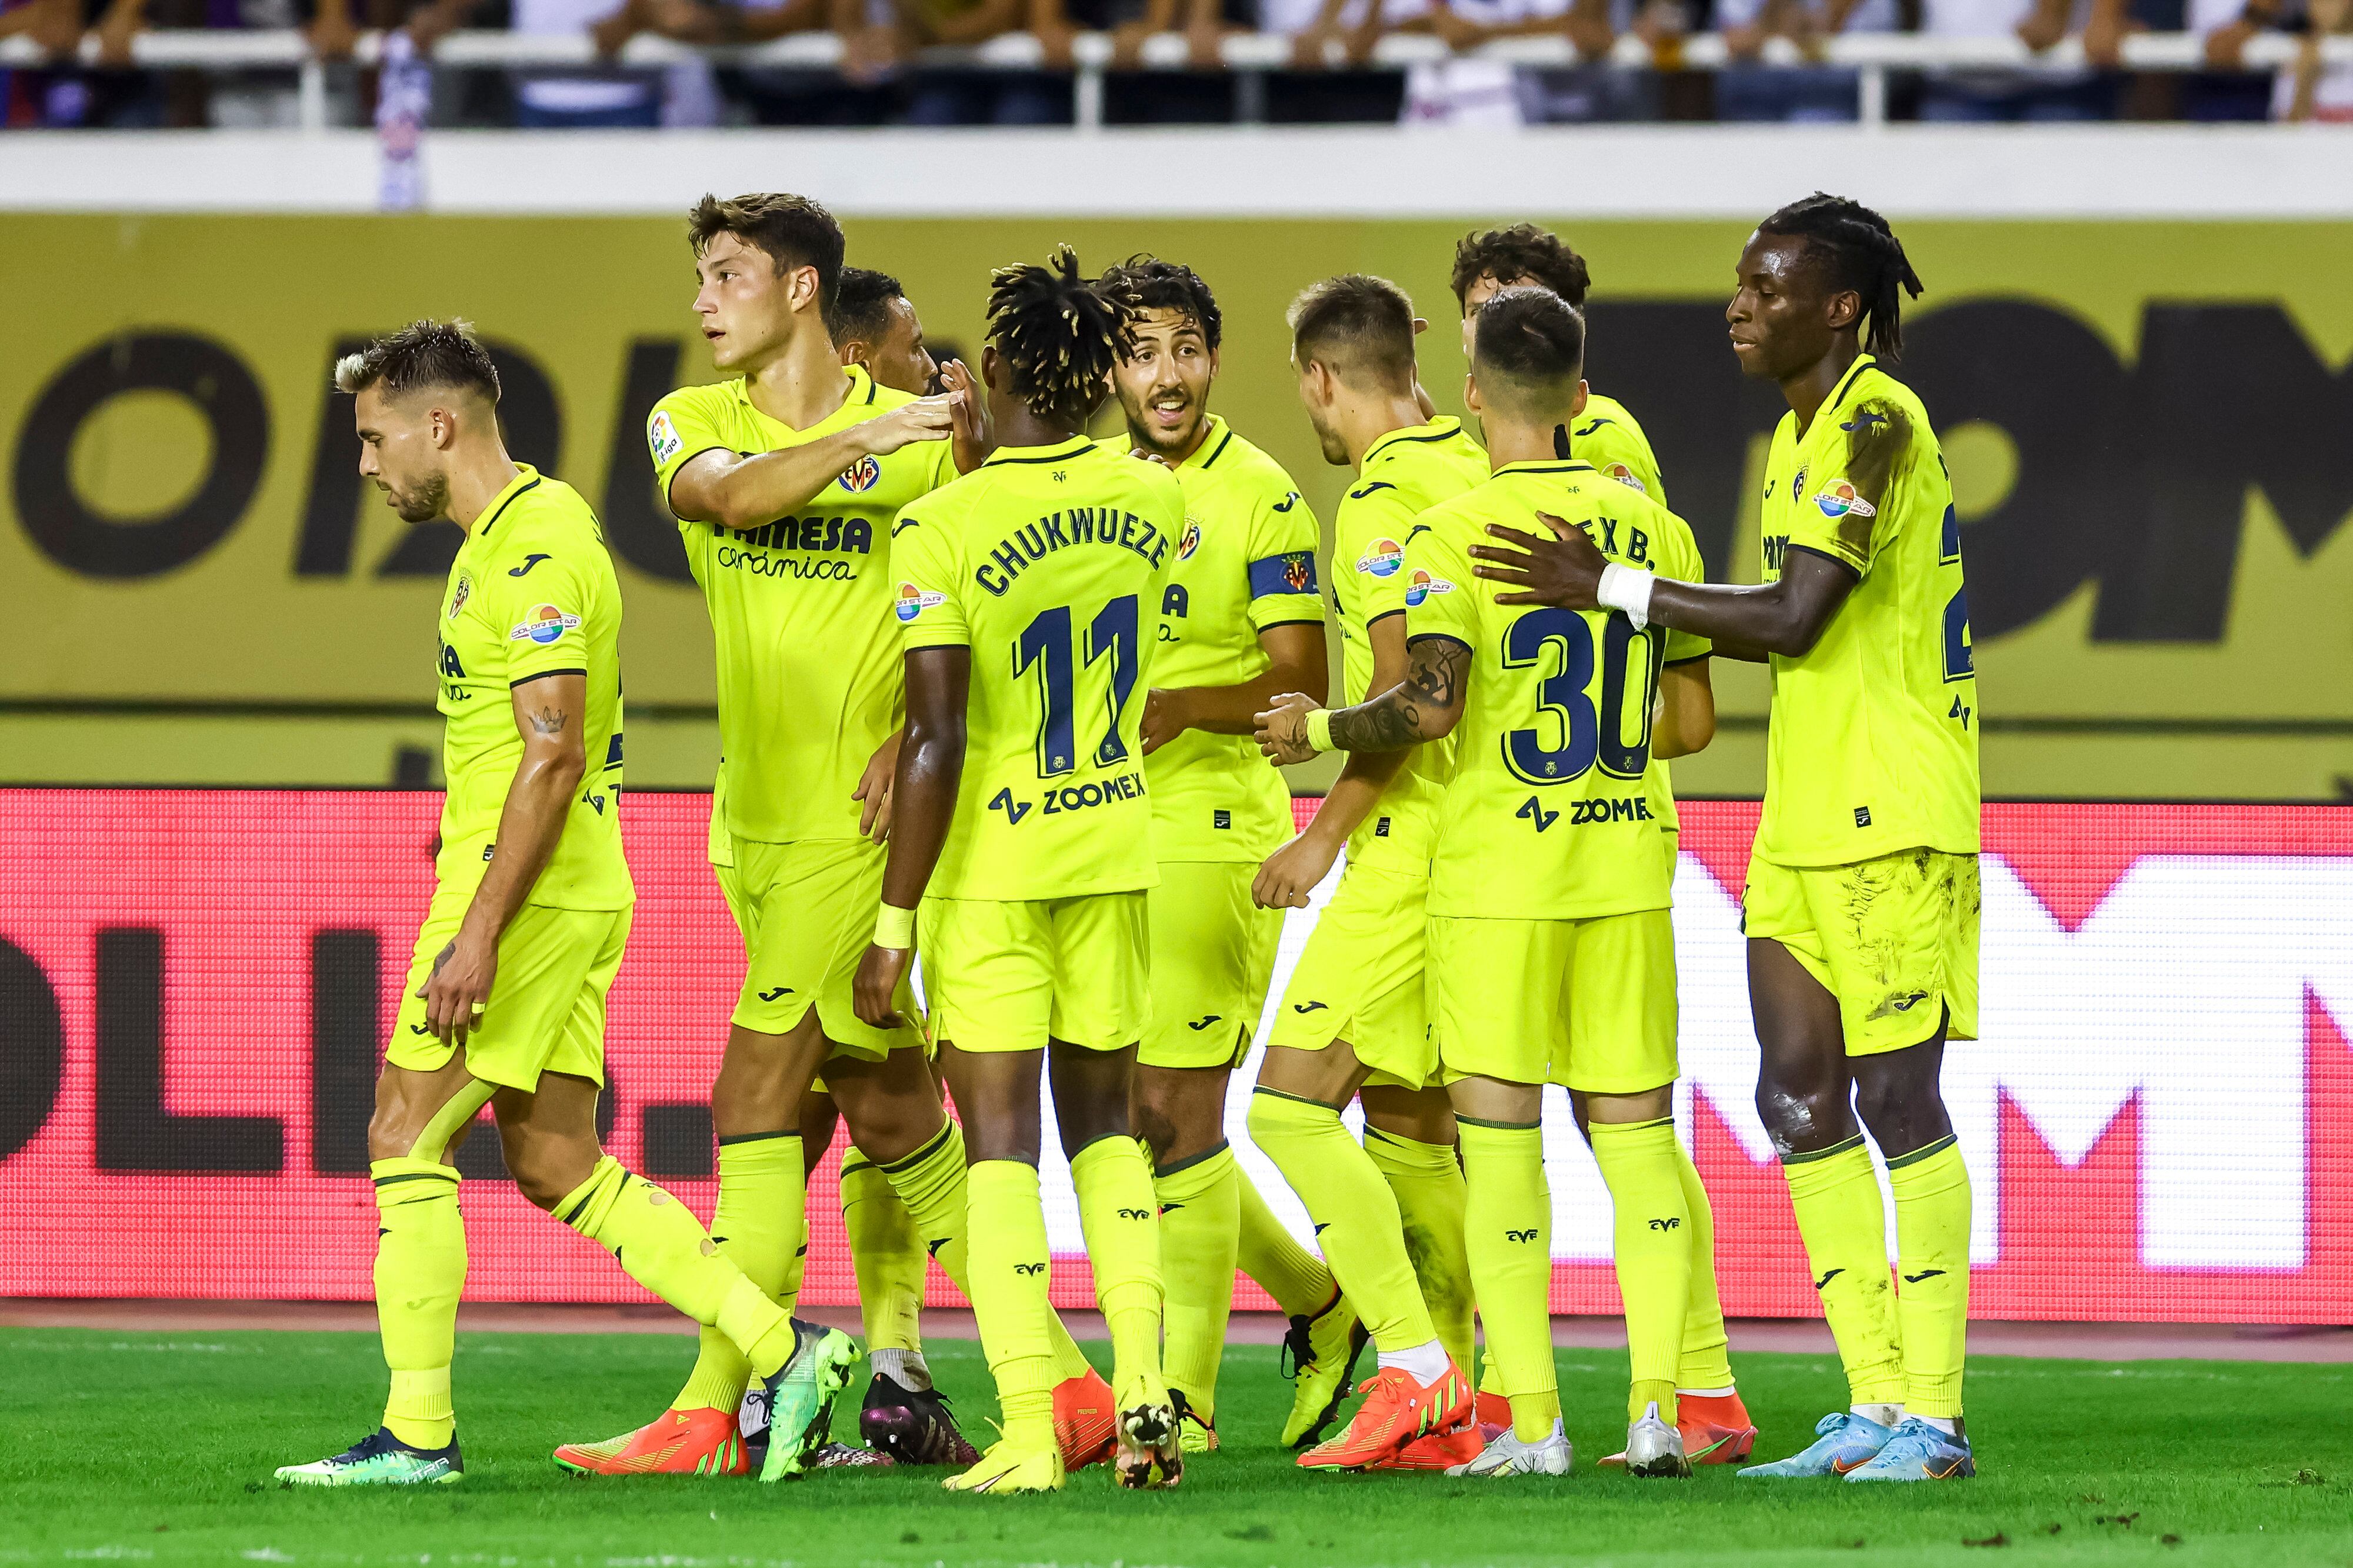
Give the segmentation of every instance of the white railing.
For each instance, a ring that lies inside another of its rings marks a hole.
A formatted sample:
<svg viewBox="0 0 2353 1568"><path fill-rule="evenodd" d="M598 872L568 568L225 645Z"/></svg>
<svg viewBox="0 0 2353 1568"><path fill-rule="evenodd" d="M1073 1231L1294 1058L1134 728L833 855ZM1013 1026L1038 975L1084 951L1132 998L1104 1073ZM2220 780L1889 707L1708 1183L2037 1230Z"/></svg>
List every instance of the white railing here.
<svg viewBox="0 0 2353 1568"><path fill-rule="evenodd" d="M1751 62L1783 68L1816 64L1854 68L1859 77L1859 119L1868 128L1885 123L1887 73L1903 69L2000 68L2045 73L2081 71L2089 66L2079 40L2070 39L2038 53L2011 37L1958 37L1913 34L1859 34L1832 37L1811 57L1786 37L1768 39L1758 62L1736 60L1718 34L1696 35L1652 47L1631 34L1620 37L1605 58L1620 68L1715 70ZM433 51L438 64L460 70L608 66L659 67L700 56L728 64L824 69L839 65L842 41L831 33L808 32L754 45L693 46L646 35L632 39L613 60L599 57L586 35L530 35L482 30L452 32ZM313 130L327 126L325 68L296 30L185 30L145 31L132 39L133 59L141 67L215 70L272 68L298 72L301 124ZM1082 130L1100 129L1113 42L1107 34L1080 34L1073 46L1075 120ZM2123 40L2123 66L2138 71L2181 72L2209 69L2200 36L2142 32ZM1035 36L1015 32L972 48L923 50L916 63L1036 70L1044 65L1044 49ZM1241 34L1222 40L1225 68L1252 78L1292 66L1292 39L1279 35ZM1569 66L1584 58L1564 35L1497 39L1465 53L1528 66ZM1398 69L1448 57L1449 48L1432 35L1392 35L1379 39L1371 55L1374 67ZM2292 36L2268 32L2246 42L2244 68L2273 69L2292 63L2300 44ZM1187 40L1170 33L1144 40L1142 64L1154 70L1187 68ZM46 58L22 36L0 41L0 66L34 67ZM2322 57L2330 64L2353 64L2353 35L2325 39ZM362 35L353 58L373 65L380 56L383 34ZM80 59L95 65L99 48L94 36L82 41ZM1335 67L1347 63L1340 45L1327 45L1327 61Z"/></svg>

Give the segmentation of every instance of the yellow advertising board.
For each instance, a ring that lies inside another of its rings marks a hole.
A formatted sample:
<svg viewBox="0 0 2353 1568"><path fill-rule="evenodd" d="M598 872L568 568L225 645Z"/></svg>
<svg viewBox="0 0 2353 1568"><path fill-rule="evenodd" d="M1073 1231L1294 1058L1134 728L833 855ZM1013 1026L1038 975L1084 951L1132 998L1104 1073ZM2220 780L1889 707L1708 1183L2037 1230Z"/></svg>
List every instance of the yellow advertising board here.
<svg viewBox="0 0 2353 1568"><path fill-rule="evenodd" d="M0 281L12 306L1 374L0 781L375 784L430 768L433 613L455 529L404 526L357 478L349 404L327 390L332 359L368 335L420 315L470 317L501 356L510 444L594 500L623 563L632 784L703 784L717 759L708 623L649 478L643 414L672 384L712 379L690 310L693 281L681 224L638 218L16 216L0 227ZM1905 366L1943 433L1959 500L1984 708L1986 784L1991 795L2316 797L2353 792L2353 224L1968 221L1905 225L1904 237L1930 290L1908 315ZM1459 225L1405 220L1281 221L857 219L849 256L901 277L935 340L976 346L988 267L1071 241L1091 268L1144 249L1191 262L1219 290L1227 331L1215 405L1285 464L1323 514L1340 491L1296 405L1282 310L1299 286L1333 271L1377 271L1408 286L1434 326L1422 341L1423 377L1442 407L1457 405L1462 363L1446 279ZM1575 225L1595 277L1590 378L1641 417L1660 454L1672 504L1692 521L1717 576L1755 579L1757 484L1778 395L1738 377L1720 319L1742 225L1644 221ZM1762 785L1762 674L1734 667L1717 679L1725 723L1716 749L1677 768L1690 793L1752 794Z"/></svg>

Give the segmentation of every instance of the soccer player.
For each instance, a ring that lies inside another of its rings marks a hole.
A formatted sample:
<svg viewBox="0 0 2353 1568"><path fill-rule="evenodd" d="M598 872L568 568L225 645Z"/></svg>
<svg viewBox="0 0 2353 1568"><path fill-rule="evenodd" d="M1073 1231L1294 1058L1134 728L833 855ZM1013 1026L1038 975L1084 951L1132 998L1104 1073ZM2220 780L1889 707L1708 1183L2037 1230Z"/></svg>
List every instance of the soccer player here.
<svg viewBox="0 0 2353 1568"><path fill-rule="evenodd" d="M1053 1100L1116 1365L1115 1479L1125 1487L1175 1484L1182 1471L1181 1444L1159 1357L1162 1297L1158 1226L1149 1163L1133 1134L1129 1099L1135 1045L1149 1018L1147 891L1156 879L1140 728L1159 605L1185 521L1184 491L1169 470L1082 436L1113 374L1125 308L1091 290L1066 247L1047 266L1013 266L995 273L982 372L1001 445L978 470L904 508L894 525L896 613L904 637L907 726L894 787L894 821L873 936L856 977L859 1015L875 1028L897 1026L920 909L925 981L942 1065L964 1120L971 1163L967 1289L999 1395L1004 1436L949 1488L1001 1494L1060 1489L1066 1468L1052 1425L1048 1242L1038 1189L1041 1071L1051 1071Z"/></svg>
<svg viewBox="0 0 2353 1568"><path fill-rule="evenodd" d="M1414 1456L1415 1467L1475 1457L1454 1435L1471 1419L1472 1314L1454 1121L1436 1079L1423 999L1425 901L1435 806L1452 760L1451 744L1350 758L1308 827L1264 862L1253 895L1267 908L1304 907L1345 844L1347 867L1294 970L1276 1016L1248 1117L1251 1134L1306 1206L1333 1273L1378 1353L1367 1396L1345 1430L1301 1455L1303 1467L1361 1468L1390 1464L1425 1436L1458 1445ZM1356 701L1397 685L1406 674L1404 542L1419 512L1485 479L1487 457L1452 416L1424 420L1416 402L1412 302L1387 279L1347 274L1310 286L1289 311L1301 396L1327 461L1357 471L1335 516L1333 577L1344 642L1345 689ZM1361 1095L1367 1131L1361 1146L1341 1124L1340 1110ZM1336 1415L1338 1394L1307 1435Z"/></svg>
<svg viewBox="0 0 2353 1568"><path fill-rule="evenodd" d="M1235 1161L1225 1133L1227 1087L1233 1068L1249 1050L1269 984L1284 916L1251 902L1257 865L1292 834L1289 790L1256 751L1253 717L1280 691L1324 691L1327 657L1315 562L1317 521L1284 469L1207 408L1219 367L1222 317L1210 289L1189 267L1142 256L1107 270L1096 287L1128 308L1133 321L1113 382L1134 452L1174 468L1187 506L1160 608L1153 677L1141 723L1160 881L1149 895L1154 1017L1139 1046L1134 1120L1155 1159L1166 1296L1166 1363L1189 1451L1213 1447L1216 1391L1237 1262L1287 1313L1298 1373L1288 1436L1327 1412L1345 1386L1354 1321L1325 1267L1282 1227Z"/></svg>
<svg viewBox="0 0 2353 1568"><path fill-rule="evenodd" d="M1625 572L1573 529L1525 538L1523 549L1479 545L1480 574L1521 589L1515 598L1585 610L1597 603L1712 640L1717 652L1768 659L1774 680L1766 797L1743 900L1752 1008L1762 1051L1757 1105L1781 1159L1817 1287L1849 1378L1851 1407L1822 1418L1816 1441L1792 1458L1743 1471L1764 1479L1841 1476L1858 1481L1939 1479L1975 1473L1962 1407L1972 1194L1938 1084L1946 1040L1976 1038L1979 921L1978 703L1957 519L1941 451L1919 398L1882 366L1901 353L1900 301L1921 288L1902 246L1881 216L1850 200L1818 194L1771 214L1747 240L1727 315L1733 349L1746 374L1776 382L1790 404L1769 452L1762 511L1765 585L1727 588ZM1900 1293L1889 1277L1881 1190L1862 1135L1866 1129L1886 1163L1895 1216Z"/></svg>
<svg viewBox="0 0 2353 1568"><path fill-rule="evenodd" d="M832 307L824 319L841 365L861 367L877 384L918 397L939 390L941 367L926 346L921 320L898 279L877 270L845 266L841 270ZM958 471L968 471L986 453L958 454Z"/></svg>
<svg viewBox="0 0 2353 1568"><path fill-rule="evenodd" d="M447 1484L463 1476L449 1385L455 1323L468 1261L452 1154L486 1103L498 1122L506 1163L526 1198L609 1250L638 1282L722 1335L786 1407L810 1403L817 1352L821 1331L797 1321L721 1254L684 1205L602 1152L595 1127L607 994L622 958L635 898L618 827L622 763L618 586L598 521L576 490L511 460L497 428L498 373L466 324L417 321L338 362L334 385L354 397L361 468L407 522L449 518L466 531L436 618L447 789L433 900L422 925L381 1073L368 1141L380 1226L374 1279L391 1390L381 1427L340 1455L276 1471L281 1484L336 1486Z"/></svg>
<svg viewBox="0 0 2353 1568"><path fill-rule="evenodd" d="M807 1170L797 1114L819 1066L863 1158L880 1168L951 1279L962 1274L965 1179L960 1130L944 1115L916 1027L873 1028L855 1015L849 987L880 886L885 850L871 837L894 761L902 697L889 622L891 521L900 506L948 479L965 389L926 399L881 389L861 368L842 366L824 319L840 268L844 237L829 213L802 196L768 194L699 203L688 223L701 288L694 302L723 381L669 394L648 421L653 462L711 611L716 649L723 771L714 809L722 885L745 942L746 970L712 1098L721 1179L713 1231L749 1277L782 1302L797 1296ZM723 1336L705 1334L694 1370L670 1408L635 1433L558 1450L559 1463L596 1473L741 1473L739 1408L749 1371ZM899 1315L880 1357L861 1426L899 1457L929 1464L969 1453L929 1381L908 1316ZM826 1441L832 1401L857 1353L848 1336L829 1331L817 1345L818 1406L771 1411L763 1477L797 1473ZM1063 1335L1058 1363L1083 1387L1101 1385ZM847 1184L853 1226L875 1180L853 1168ZM1108 1399L1096 1398L1095 1447L1108 1442Z"/></svg>
<svg viewBox="0 0 2353 1568"><path fill-rule="evenodd" d="M1584 462L1555 455L1584 402L1582 317L1550 289L1520 287L1493 294L1478 316L1465 398L1485 433L1494 477L1475 489L1421 513L1406 544L1409 675L1399 687L1335 713L1288 696L1264 720L1274 754L1285 760L1330 746L1376 753L1457 738L1456 765L1441 805L1429 892L1432 1033L1459 1125L1468 1187L1467 1237L1474 1289L1512 1419L1456 1476L1567 1475L1573 1458L1560 1416L1550 1336L1550 1198L1543 1164L1542 1093L1548 1079L1569 1087L1615 1206L1614 1254L1633 1362L1625 1466L1638 1476L1689 1475L1675 1394L1693 1271L1694 1192L1671 1120L1677 1068L1674 951L1671 916L1674 807L1658 758L1697 750L1714 732L1704 642L1609 614L1504 605L1473 580L1465 550L1484 538L1481 525L1552 510L1576 519L1631 570L1701 571L1699 552L1683 521Z"/></svg>
<svg viewBox="0 0 2353 1568"><path fill-rule="evenodd" d="M1713 1215L1696 1169L1678 1145L1691 1211L1692 1292L1675 1404L1686 1451L1694 1464L1725 1464L1744 1461L1752 1450L1757 1432L1736 1394L1715 1269ZM1527 223L1465 235L1457 247L1451 285L1462 310L1465 355L1472 355L1478 315L1484 304L1504 288L1532 286L1549 289L1581 314L1590 281L1588 262L1556 235ZM1624 405L1588 389L1576 420L1564 426L1569 456L1666 505L1667 498L1654 453L1639 423ZM1672 800L1672 780L1662 761L1662 794ZM1602 1458L1605 1468L1623 1463L1622 1454Z"/></svg>

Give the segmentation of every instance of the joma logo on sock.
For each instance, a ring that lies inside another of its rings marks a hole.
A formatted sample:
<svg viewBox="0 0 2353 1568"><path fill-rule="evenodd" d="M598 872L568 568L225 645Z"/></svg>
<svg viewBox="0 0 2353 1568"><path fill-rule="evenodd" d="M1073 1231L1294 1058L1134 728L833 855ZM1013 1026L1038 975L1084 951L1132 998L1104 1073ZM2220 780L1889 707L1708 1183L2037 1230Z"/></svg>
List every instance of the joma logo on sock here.
<svg viewBox="0 0 2353 1568"><path fill-rule="evenodd" d="M1534 1241L1539 1235L1538 1228L1507 1229L1505 1233L1507 1240L1523 1244Z"/></svg>
<svg viewBox="0 0 2353 1568"><path fill-rule="evenodd" d="M1668 1232L1680 1226L1681 1217L1665 1217L1648 1220L1648 1227L1655 1231Z"/></svg>

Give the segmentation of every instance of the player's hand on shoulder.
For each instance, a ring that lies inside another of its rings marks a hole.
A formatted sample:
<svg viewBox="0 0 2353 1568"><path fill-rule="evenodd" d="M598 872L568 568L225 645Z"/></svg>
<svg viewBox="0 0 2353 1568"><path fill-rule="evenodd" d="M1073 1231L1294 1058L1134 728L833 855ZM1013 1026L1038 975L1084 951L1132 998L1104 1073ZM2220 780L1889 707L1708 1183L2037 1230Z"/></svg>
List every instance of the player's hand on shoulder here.
<svg viewBox="0 0 2353 1568"><path fill-rule="evenodd" d="M955 433L955 410L960 399L956 393L947 393L914 399L875 418L849 426L865 451L877 457L889 454L916 441L949 439Z"/></svg>
<svg viewBox="0 0 2353 1568"><path fill-rule="evenodd" d="M1318 703L1306 694L1294 692L1277 695L1271 710L1255 714L1256 737L1262 753L1281 766L1310 761L1317 752L1307 738L1306 716L1316 709Z"/></svg>
<svg viewBox="0 0 2353 1568"><path fill-rule="evenodd" d="M870 943L860 963L853 984L853 1007L860 1020L875 1028L899 1028L907 1023L896 1010L895 996L906 972L913 949L886 948Z"/></svg>
<svg viewBox="0 0 2353 1568"><path fill-rule="evenodd" d="M1327 876L1337 857L1338 845L1326 845L1314 833L1302 833L1276 850L1263 862L1253 881L1252 896L1255 906L1266 909L1306 908L1313 889Z"/></svg>
<svg viewBox="0 0 2353 1568"><path fill-rule="evenodd" d="M1541 510L1535 515L1545 529L1531 532L1499 524L1488 524L1484 531L1497 542L1471 545L1468 552L1474 561L1473 573L1481 578L1506 585L1510 591L1496 594L1498 605L1548 605L1573 610L1594 609L1599 579L1607 560L1583 530Z"/></svg>
<svg viewBox="0 0 2353 1568"><path fill-rule="evenodd" d="M462 1047L470 1030L479 1026L493 985L497 965L497 939L480 935L470 921L436 958L433 972L416 995L426 1002L426 1021L430 1033L446 1044Z"/></svg>

